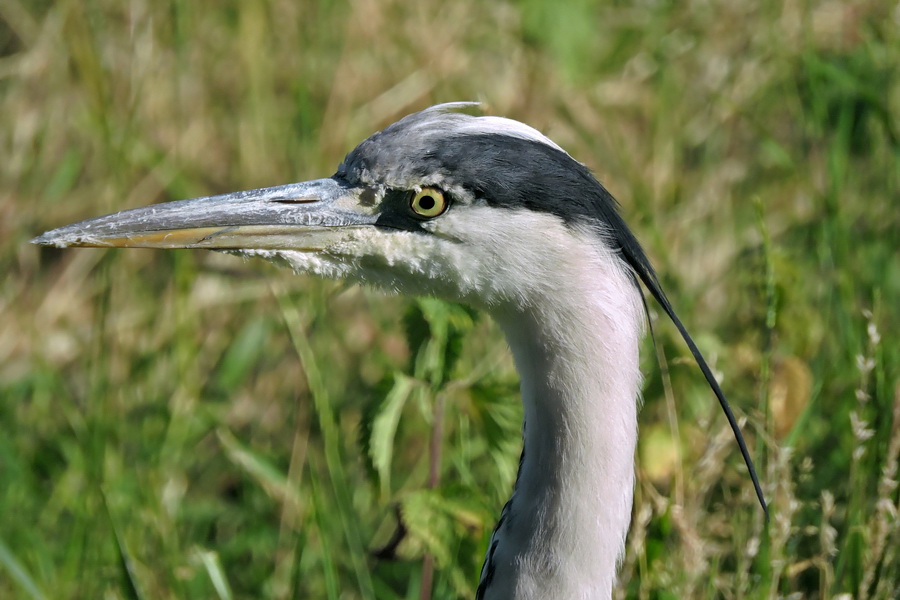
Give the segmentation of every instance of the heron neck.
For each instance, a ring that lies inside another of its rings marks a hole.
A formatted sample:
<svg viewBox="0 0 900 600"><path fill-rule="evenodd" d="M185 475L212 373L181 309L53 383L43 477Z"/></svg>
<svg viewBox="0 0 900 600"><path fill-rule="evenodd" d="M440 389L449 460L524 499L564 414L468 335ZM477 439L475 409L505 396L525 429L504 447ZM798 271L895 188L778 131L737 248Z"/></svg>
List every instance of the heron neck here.
<svg viewBox="0 0 900 600"><path fill-rule="evenodd" d="M637 435L636 415L640 389L639 346L643 315L639 293L629 274L619 269L599 273L594 264L590 272L566 273L559 280L574 282L571 288L556 285L544 300L537 298L525 308L496 316L511 347L520 377L525 419L523 457L515 490L497 527L492 545L495 578L512 578L495 589L515 590L515 599L610 598L630 521L634 480L634 453ZM485 598L490 598L491 585L486 587Z"/></svg>

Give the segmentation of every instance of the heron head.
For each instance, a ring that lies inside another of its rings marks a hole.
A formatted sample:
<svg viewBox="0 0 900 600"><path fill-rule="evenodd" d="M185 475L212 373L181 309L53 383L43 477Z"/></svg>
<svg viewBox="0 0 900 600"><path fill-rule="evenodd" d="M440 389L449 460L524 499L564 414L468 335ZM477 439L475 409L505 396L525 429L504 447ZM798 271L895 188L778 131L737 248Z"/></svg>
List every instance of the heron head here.
<svg viewBox="0 0 900 600"><path fill-rule="evenodd" d="M614 201L584 167L535 129L507 118L468 115L459 111L470 103L455 103L436 106L408 116L365 140L349 153L331 178L148 206L80 222L45 233L33 241L42 245L94 247L205 248L285 260L298 272L368 283L401 293L433 295L485 307L511 302L520 303L553 285L547 272L576 257L594 259L585 242L602 252L610 248L601 242L604 233L626 228L618 221Z"/></svg>

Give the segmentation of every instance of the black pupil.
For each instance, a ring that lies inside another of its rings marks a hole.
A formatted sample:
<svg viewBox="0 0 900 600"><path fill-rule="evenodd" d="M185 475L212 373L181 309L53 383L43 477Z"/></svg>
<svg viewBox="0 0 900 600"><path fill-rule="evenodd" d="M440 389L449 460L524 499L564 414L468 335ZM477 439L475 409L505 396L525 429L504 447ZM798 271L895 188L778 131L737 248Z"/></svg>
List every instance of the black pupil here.
<svg viewBox="0 0 900 600"><path fill-rule="evenodd" d="M420 208L427 211L432 209L436 207L436 202L434 198L430 195L426 195L419 198L419 204Z"/></svg>

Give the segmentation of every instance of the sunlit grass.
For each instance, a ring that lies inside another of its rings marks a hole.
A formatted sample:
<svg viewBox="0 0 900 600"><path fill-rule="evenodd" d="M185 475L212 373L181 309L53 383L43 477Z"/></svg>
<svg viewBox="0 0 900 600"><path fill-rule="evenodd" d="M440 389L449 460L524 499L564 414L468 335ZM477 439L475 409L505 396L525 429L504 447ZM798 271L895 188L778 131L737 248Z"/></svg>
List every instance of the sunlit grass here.
<svg viewBox="0 0 900 600"><path fill-rule="evenodd" d="M900 591L897 470L900 451L900 164L900 16L894 3L647 3L637 6L526 1L503 3L361 0L354 2L0 2L0 269L0 598L417 598L430 576L433 598L472 598L489 533L515 478L521 427L516 378L501 335L489 319L458 307L296 277L269 264L209 253L38 249L27 240L47 229L98 214L159 201L327 176L358 140L409 112L438 101L472 99L539 128L592 168L613 193L655 262L670 297L717 373L744 425L771 504L772 520L765 525L726 423L676 332L659 318L654 325L658 345L645 344L646 379L635 513L618 596L632 598L898 598Z"/></svg>

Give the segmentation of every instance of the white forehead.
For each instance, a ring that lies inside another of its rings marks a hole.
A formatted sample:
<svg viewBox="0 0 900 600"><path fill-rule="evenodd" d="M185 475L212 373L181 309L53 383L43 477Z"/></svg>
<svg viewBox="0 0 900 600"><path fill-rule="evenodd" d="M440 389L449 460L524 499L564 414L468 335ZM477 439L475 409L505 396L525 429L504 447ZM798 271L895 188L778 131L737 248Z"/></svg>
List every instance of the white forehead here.
<svg viewBox="0 0 900 600"><path fill-rule="evenodd" d="M434 133L439 132L454 136L499 134L545 144L557 150L565 152L560 146L536 129L516 120L497 116L473 116L458 112L468 108L480 106L478 102L452 102L435 105L409 117L415 121L409 125L410 130Z"/></svg>
<svg viewBox="0 0 900 600"><path fill-rule="evenodd" d="M493 116L482 116L463 121L456 130L461 135L496 134L500 134L541 143L548 145L560 151L565 151L549 138L537 130L523 123L509 118Z"/></svg>

